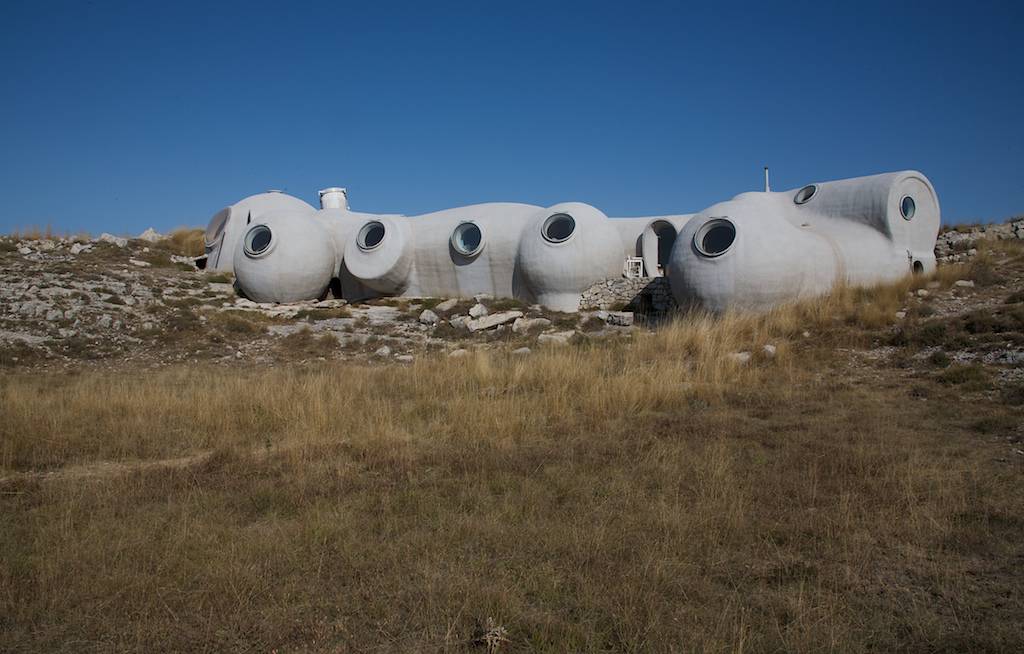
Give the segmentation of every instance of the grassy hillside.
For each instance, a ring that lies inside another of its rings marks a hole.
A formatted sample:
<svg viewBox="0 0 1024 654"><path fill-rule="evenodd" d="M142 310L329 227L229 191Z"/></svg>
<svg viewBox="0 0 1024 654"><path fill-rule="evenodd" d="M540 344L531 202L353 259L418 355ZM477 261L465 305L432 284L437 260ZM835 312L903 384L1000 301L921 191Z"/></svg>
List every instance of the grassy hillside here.
<svg viewBox="0 0 1024 654"><path fill-rule="evenodd" d="M999 243L969 267L943 267L939 276L868 290L838 289L832 296L761 315L689 316L637 338L540 350L526 358L485 350L463 358L425 356L409 366L335 362L304 366L203 366L8 374L0 382L0 647L7 651L588 651L1011 651L1024 646L1024 506L1021 502L1024 368L1002 354L1024 350L1024 253L1017 245Z"/></svg>

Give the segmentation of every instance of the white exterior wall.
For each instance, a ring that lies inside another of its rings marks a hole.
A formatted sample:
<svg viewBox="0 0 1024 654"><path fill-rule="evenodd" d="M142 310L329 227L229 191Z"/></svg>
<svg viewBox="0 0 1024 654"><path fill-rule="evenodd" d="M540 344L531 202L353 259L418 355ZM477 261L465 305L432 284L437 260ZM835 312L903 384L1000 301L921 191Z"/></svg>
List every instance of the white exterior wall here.
<svg viewBox="0 0 1024 654"><path fill-rule="evenodd" d="M249 197L216 216L211 222L212 233L222 220L226 226L209 249L211 270L234 270L240 288L253 300L286 302L320 297L337 277L343 297L354 300L383 295L447 297L468 297L482 293L536 302L558 310L576 311L582 291L596 282L621 275L625 257L642 256L648 276L658 275L658 229L679 232L665 266L676 301L722 311L732 307L759 309L801 297L825 293L837 283L864 285L897 278L911 271L916 261L925 272L935 268L933 249L939 226L939 204L929 181L920 173L910 171L817 184L814 196L805 205L793 202L798 189L777 193L745 193L696 214L611 219L590 204L566 203L545 208L517 203L478 204L415 216L350 212L340 190L325 193L324 209L318 211L300 200L276 192ZM726 220L736 229L732 245L718 256L704 256L694 245L695 235L711 220ZM480 250L468 257L451 246L452 232L463 222L477 225L483 238ZM273 247L257 256L244 250L245 233L262 224L274 232ZM560 243L543 235L545 222L556 213L572 216L576 229ZM359 231L373 220L384 225L384 237L375 247L360 247ZM910 221L900 215L900 201L909 194L917 208Z"/></svg>
<svg viewBox="0 0 1024 654"><path fill-rule="evenodd" d="M717 311L729 309L764 309L786 301L826 293L836 284L866 285L894 280L912 272L916 261L925 273L935 269L933 248L940 224L939 202L928 180L915 170L818 184L814 196L803 205L793 202L799 188L779 193L745 193L696 214L682 230L673 249L669 274L673 292L679 305L698 305ZM694 238L710 220L725 219L735 226L735 239L728 250L714 258L700 254ZM917 208L910 221L901 217L899 202L907 195L913 198Z"/></svg>

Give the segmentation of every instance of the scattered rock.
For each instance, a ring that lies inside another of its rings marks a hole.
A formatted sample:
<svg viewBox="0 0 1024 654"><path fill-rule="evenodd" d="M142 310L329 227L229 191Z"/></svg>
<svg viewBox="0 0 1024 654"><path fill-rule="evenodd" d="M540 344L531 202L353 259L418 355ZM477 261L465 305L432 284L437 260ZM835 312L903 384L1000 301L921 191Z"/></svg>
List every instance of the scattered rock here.
<svg viewBox="0 0 1024 654"><path fill-rule="evenodd" d="M90 251L93 245L89 244L75 243L71 245L69 252L73 255L77 255L86 252Z"/></svg>
<svg viewBox="0 0 1024 654"><path fill-rule="evenodd" d="M490 301L494 300L494 296L490 294L484 293L474 295L474 300L479 303Z"/></svg>
<svg viewBox="0 0 1024 654"><path fill-rule="evenodd" d="M569 345L571 339L575 333L574 329L569 331L541 334L538 338L538 344L544 345L561 346Z"/></svg>
<svg viewBox="0 0 1024 654"><path fill-rule="evenodd" d="M764 355L769 358L774 358L777 353L777 347L772 344L765 344L762 349Z"/></svg>
<svg viewBox="0 0 1024 654"><path fill-rule="evenodd" d="M968 288L972 288L975 286L975 282L971 280L958 280L954 282L955 286L959 287Z"/></svg>
<svg viewBox="0 0 1024 654"><path fill-rule="evenodd" d="M435 312L429 309L425 309L419 314L418 321L422 324L432 326L438 324L440 318Z"/></svg>
<svg viewBox="0 0 1024 654"><path fill-rule="evenodd" d="M634 325L634 312L614 311L607 311L605 312L600 312L605 314L603 318L608 325L627 327Z"/></svg>
<svg viewBox="0 0 1024 654"><path fill-rule="evenodd" d="M904 320L906 318L907 312L905 311L899 311L895 313L895 315L896 319L900 320Z"/></svg>
<svg viewBox="0 0 1024 654"><path fill-rule="evenodd" d="M156 242L162 240L166 238L165 236L159 233L151 227L148 228L137 237L138 239L150 242Z"/></svg>
<svg viewBox="0 0 1024 654"><path fill-rule="evenodd" d="M27 247L19 247L18 250L19 254L25 256L29 255L33 253L33 250Z"/></svg>
<svg viewBox="0 0 1024 654"><path fill-rule="evenodd" d="M466 329L468 324L472 320L467 316L455 316L449 320L449 324L454 328L459 329Z"/></svg>
<svg viewBox="0 0 1024 654"><path fill-rule="evenodd" d="M135 266L144 268L152 266L149 262L138 260L133 258L129 258L129 263Z"/></svg>
<svg viewBox="0 0 1024 654"><path fill-rule="evenodd" d="M407 354L404 354L395 356L395 360L401 362L406 363L410 363L414 361L414 356Z"/></svg>
<svg viewBox="0 0 1024 654"><path fill-rule="evenodd" d="M521 347L512 351L511 354L518 356L522 356L531 354L532 350L528 347Z"/></svg>
<svg viewBox="0 0 1024 654"><path fill-rule="evenodd" d="M730 360L739 365L744 365L750 362L752 355L750 352L742 351L744 352L739 352L733 353L729 355Z"/></svg>
<svg viewBox="0 0 1024 654"><path fill-rule="evenodd" d="M491 315L486 315L466 323L466 326L470 332L475 332L495 327L522 317L523 315L521 311L507 311L498 313Z"/></svg>
<svg viewBox="0 0 1024 654"><path fill-rule="evenodd" d="M386 357L390 357L392 353L391 347L385 345L375 350L375 356L384 358Z"/></svg>
<svg viewBox="0 0 1024 654"><path fill-rule="evenodd" d="M479 318L487 315L488 311L486 307L482 304L478 302L478 303L471 307L468 313L471 318Z"/></svg>
<svg viewBox="0 0 1024 654"><path fill-rule="evenodd" d="M450 352L448 356L451 358L457 358L464 357L470 354L469 350L463 349L457 349Z"/></svg>
<svg viewBox="0 0 1024 654"><path fill-rule="evenodd" d="M103 242L112 244L120 248L123 248L127 246L127 238L117 237L108 233L103 233L96 240L99 242Z"/></svg>
<svg viewBox="0 0 1024 654"><path fill-rule="evenodd" d="M552 325L551 320L544 318L526 318L518 318L513 322L512 331L518 334L527 334L533 332L538 332L548 328Z"/></svg>
<svg viewBox="0 0 1024 654"><path fill-rule="evenodd" d="M918 289L916 293L916 295L920 298L925 298L929 296L930 295L928 291L924 289Z"/></svg>
<svg viewBox="0 0 1024 654"><path fill-rule="evenodd" d="M451 298L453 299L448 299L437 304L435 307L436 312L442 313L446 313L450 311L456 307L458 303L457 299Z"/></svg>

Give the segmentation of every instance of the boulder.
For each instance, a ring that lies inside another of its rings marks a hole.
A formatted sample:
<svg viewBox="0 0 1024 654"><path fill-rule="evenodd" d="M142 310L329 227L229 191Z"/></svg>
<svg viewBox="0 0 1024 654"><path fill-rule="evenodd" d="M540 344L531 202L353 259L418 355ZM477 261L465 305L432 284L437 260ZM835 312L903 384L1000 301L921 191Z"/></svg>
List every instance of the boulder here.
<svg viewBox="0 0 1024 654"><path fill-rule="evenodd" d="M450 311L455 308L458 303L458 299L451 298L438 303L435 307L436 312L441 313L446 313Z"/></svg>
<svg viewBox="0 0 1024 654"><path fill-rule="evenodd" d="M523 316L522 312L518 311L506 311L478 318L474 320L470 320L466 325L470 332L476 332L496 327L503 324L514 320Z"/></svg>
<svg viewBox="0 0 1024 654"><path fill-rule="evenodd" d="M433 311L429 309L425 309L419 315L418 320L421 324L433 326L439 323L439 316Z"/></svg>
<svg viewBox="0 0 1024 654"><path fill-rule="evenodd" d="M569 331L541 334L538 338L538 344L544 345L561 346L569 345L571 339L575 334L575 330L569 330Z"/></svg>
<svg viewBox="0 0 1024 654"><path fill-rule="evenodd" d="M533 332L541 331L550 327L552 323L549 319L543 318L518 318L513 322L512 331L518 334L527 334Z"/></svg>
<svg viewBox="0 0 1024 654"><path fill-rule="evenodd" d="M487 315L488 311L486 307L482 304L478 302L478 303L471 307L468 313L471 318L479 318Z"/></svg>
<svg viewBox="0 0 1024 654"><path fill-rule="evenodd" d="M150 227L140 234L137 238L143 240L153 243L162 240L167 237L159 233L154 229Z"/></svg>

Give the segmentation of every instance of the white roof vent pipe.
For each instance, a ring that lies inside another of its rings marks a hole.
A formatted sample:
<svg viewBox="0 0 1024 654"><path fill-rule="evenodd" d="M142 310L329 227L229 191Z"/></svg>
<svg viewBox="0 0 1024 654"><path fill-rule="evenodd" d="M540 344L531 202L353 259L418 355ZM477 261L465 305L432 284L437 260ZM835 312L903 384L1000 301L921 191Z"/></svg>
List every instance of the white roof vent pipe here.
<svg viewBox="0 0 1024 654"><path fill-rule="evenodd" d="M331 187L319 191L319 196L321 209L341 209L348 210L349 208L347 197L347 192L345 188L335 187Z"/></svg>
<svg viewBox="0 0 1024 654"><path fill-rule="evenodd" d="M770 192L769 170L768 166L764 166L764 192L766 193Z"/></svg>

